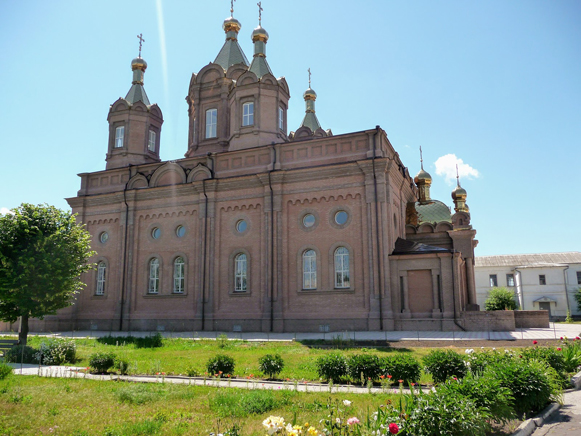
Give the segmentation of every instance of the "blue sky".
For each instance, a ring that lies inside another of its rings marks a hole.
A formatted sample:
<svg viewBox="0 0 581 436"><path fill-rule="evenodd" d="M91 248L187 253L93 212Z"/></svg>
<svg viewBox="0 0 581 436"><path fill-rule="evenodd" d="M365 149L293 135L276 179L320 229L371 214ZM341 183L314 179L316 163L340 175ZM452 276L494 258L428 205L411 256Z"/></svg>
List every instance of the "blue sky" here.
<svg viewBox="0 0 581 436"><path fill-rule="evenodd" d="M351 1L263 0L263 27L270 33L266 56L275 76L285 76L292 91L287 123L292 131L297 129L305 112L302 95L308 84L307 68L312 68L312 85L318 94L317 115L323 127L339 134L381 126L413 176L419 169L419 145L424 149L424 167L433 177L432 197L452 205L450 194L455 182L448 173L458 159L479 244L477 255L581 250L579 167L581 163L581 1L491 0L484 2L450 1ZM224 41L222 20L229 16L230 0L58 1L0 1L0 122L2 159L0 163L0 209L17 207L21 202L47 203L68 209L65 198L75 196L81 182L76 174L104 169L108 130L106 118L110 104L128 92L131 82L130 60L138 53L137 34L144 33L143 56L149 64L144 81L150 101L158 103L164 114L160 156L165 160L182 158L187 148L187 108L185 100L190 76L215 58ZM250 34L258 22L256 1L237 0L234 15L243 25L238 39L248 58L253 54Z"/></svg>

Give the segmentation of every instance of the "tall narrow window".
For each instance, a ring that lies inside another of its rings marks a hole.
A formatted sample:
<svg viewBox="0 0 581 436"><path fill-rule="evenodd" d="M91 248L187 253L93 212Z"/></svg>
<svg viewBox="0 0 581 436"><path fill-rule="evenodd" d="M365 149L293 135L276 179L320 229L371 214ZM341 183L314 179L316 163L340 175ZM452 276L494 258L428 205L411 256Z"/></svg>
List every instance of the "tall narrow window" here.
<svg viewBox="0 0 581 436"><path fill-rule="evenodd" d="M253 102L243 103L243 114L242 125L245 126L249 126L254 124L254 104Z"/></svg>
<svg viewBox="0 0 581 436"><path fill-rule="evenodd" d="M491 274L490 276L489 274L489 279L490 287L497 287L498 285L497 275L495 274Z"/></svg>
<svg viewBox="0 0 581 436"><path fill-rule="evenodd" d="M120 126L116 128L115 133L115 142L114 144L115 148L122 148L124 144L124 126Z"/></svg>
<svg viewBox="0 0 581 436"><path fill-rule="evenodd" d="M350 288L349 263L349 253L346 247L340 247L335 250L334 260L335 272L335 288Z"/></svg>
<svg viewBox="0 0 581 436"><path fill-rule="evenodd" d="M206 133L205 138L215 138L217 135L217 109L210 109L206 111Z"/></svg>
<svg viewBox="0 0 581 436"><path fill-rule="evenodd" d="M514 287L515 285L515 283L514 274L508 274L506 275L507 285L509 287Z"/></svg>
<svg viewBox="0 0 581 436"><path fill-rule="evenodd" d="M235 292L243 292L247 291L247 256L243 253L239 253L235 258L234 266L235 268Z"/></svg>
<svg viewBox="0 0 581 436"><path fill-rule="evenodd" d="M284 130L284 109L281 107L279 107L278 110L278 126L280 130Z"/></svg>
<svg viewBox="0 0 581 436"><path fill-rule="evenodd" d="M99 262L97 268L97 279L95 295L104 295L105 291L106 273L106 264L103 262Z"/></svg>
<svg viewBox="0 0 581 436"><path fill-rule="evenodd" d="M546 276L544 275L539 275L539 284L542 285L546 285Z"/></svg>
<svg viewBox="0 0 581 436"><path fill-rule="evenodd" d="M149 278L148 293L155 294L159 293L159 260L156 258L152 258L149 264Z"/></svg>
<svg viewBox="0 0 581 436"><path fill-rule="evenodd" d="M148 146L148 150L152 152L155 152L156 148L156 132L152 130L149 130Z"/></svg>
<svg viewBox="0 0 581 436"><path fill-rule="evenodd" d="M185 279L184 281L185 265L183 257L177 257L174 262L174 280L173 293L184 293L184 287Z"/></svg>
<svg viewBox="0 0 581 436"><path fill-rule="evenodd" d="M303 289L317 289L317 276L316 253L314 250L308 250L303 253Z"/></svg>
<svg viewBox="0 0 581 436"><path fill-rule="evenodd" d="M581 285L581 271L577 271L576 273L577 277L577 284Z"/></svg>

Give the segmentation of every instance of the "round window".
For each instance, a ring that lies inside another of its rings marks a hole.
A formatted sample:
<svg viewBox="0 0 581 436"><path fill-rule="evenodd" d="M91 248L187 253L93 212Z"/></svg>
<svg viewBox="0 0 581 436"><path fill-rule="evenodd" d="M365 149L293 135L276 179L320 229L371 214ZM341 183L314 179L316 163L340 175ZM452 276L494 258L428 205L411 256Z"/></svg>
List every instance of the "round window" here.
<svg viewBox="0 0 581 436"><path fill-rule="evenodd" d="M108 233L106 232L102 232L99 237L100 242L102 243L106 243L108 241L109 237Z"/></svg>
<svg viewBox="0 0 581 436"><path fill-rule="evenodd" d="M313 227L316 221L316 220L315 216L312 214L306 214L303 218L303 220L302 221L304 226L308 228Z"/></svg>
<svg viewBox="0 0 581 436"><path fill-rule="evenodd" d="M335 214L335 222L339 225L343 225L347 222L348 218L348 216L347 212L343 211L340 211Z"/></svg>
<svg viewBox="0 0 581 436"><path fill-rule="evenodd" d="M248 224L247 223L245 220L239 220L236 224L236 230L240 233L246 232Z"/></svg>
<svg viewBox="0 0 581 436"><path fill-rule="evenodd" d="M161 230L159 228L155 227L152 231L151 234L154 239L158 239L161 235Z"/></svg>
<svg viewBox="0 0 581 436"><path fill-rule="evenodd" d="M180 238L184 236L186 232L185 227L184 227L180 225L176 229L176 235Z"/></svg>

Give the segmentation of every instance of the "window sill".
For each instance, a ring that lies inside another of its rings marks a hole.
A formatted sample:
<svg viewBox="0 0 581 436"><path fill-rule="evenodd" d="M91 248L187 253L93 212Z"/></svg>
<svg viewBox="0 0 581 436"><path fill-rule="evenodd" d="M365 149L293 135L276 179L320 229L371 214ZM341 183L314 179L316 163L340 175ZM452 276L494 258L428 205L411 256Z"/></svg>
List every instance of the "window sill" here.
<svg viewBox="0 0 581 436"><path fill-rule="evenodd" d="M249 297L251 296L251 292L247 291L236 291L232 292L229 292L229 296L234 297Z"/></svg>
<svg viewBox="0 0 581 436"><path fill-rule="evenodd" d="M100 300L107 299L107 295L105 294L94 294L89 298L92 300Z"/></svg>
<svg viewBox="0 0 581 436"><path fill-rule="evenodd" d="M319 289L302 289L298 291L299 294L303 294L307 295L312 294L312 295L317 294L354 294L356 290L349 288L336 288L332 289L323 290Z"/></svg>
<svg viewBox="0 0 581 436"><path fill-rule="evenodd" d="M147 299L152 298L172 298L187 297L187 293L181 293L161 294L148 294L150 293L143 295L143 297Z"/></svg>

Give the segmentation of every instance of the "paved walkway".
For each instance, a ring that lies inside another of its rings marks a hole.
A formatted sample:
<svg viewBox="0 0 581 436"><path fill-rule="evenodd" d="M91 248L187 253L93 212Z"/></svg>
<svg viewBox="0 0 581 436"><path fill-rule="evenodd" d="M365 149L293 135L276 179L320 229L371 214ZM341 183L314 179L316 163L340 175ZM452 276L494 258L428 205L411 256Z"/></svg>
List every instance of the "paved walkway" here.
<svg viewBox="0 0 581 436"><path fill-rule="evenodd" d="M564 395L564 405L547 420L542 427L539 427L533 434L533 436L557 436L566 435L577 436L581 435L581 390L567 392Z"/></svg>
<svg viewBox="0 0 581 436"><path fill-rule="evenodd" d="M273 333L251 332L179 332L159 331L165 337L200 339L214 339L221 335L225 335L230 339L238 339L252 341L275 341L332 340L338 338L345 340L406 341L435 341L446 340L453 341L476 340L513 340L522 339L527 340L558 339L562 337L574 338L581 335L581 324L550 323L550 328L519 329L515 331L503 332L486 331L470 332L415 331L342 331L322 333ZM66 331L62 332L31 332L30 335L53 337L84 338L110 336L125 336L130 335L138 337L149 336L158 332L152 331L148 332L140 331L131 332L103 331Z"/></svg>

